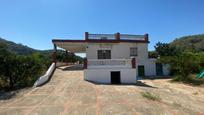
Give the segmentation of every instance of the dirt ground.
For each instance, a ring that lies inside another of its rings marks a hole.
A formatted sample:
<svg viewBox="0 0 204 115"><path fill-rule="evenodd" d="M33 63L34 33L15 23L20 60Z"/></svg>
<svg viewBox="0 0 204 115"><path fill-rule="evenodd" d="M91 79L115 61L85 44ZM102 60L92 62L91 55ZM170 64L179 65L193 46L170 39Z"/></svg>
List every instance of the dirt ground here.
<svg viewBox="0 0 204 115"><path fill-rule="evenodd" d="M0 100L0 115L68 115L72 114L76 115L80 114L93 115L110 115L114 114L129 115L173 115L204 115L204 87L194 87L187 85L177 83L173 83L169 82L169 79L149 80L145 80L141 81L140 85L114 85L96 84L89 82L83 80L83 70L71 70L64 68L58 68L55 72L50 82L40 87L35 88L31 88L18 93L17 95L10 99L6 100ZM150 100L146 98L141 95L142 92L149 92L156 95L160 96L160 101L156 101Z"/></svg>

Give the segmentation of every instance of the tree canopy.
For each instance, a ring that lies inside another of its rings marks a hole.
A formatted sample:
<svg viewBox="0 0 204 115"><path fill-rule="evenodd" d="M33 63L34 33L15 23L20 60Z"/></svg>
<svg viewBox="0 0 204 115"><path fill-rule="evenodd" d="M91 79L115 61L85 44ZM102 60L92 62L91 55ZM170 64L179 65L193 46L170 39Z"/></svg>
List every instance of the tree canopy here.
<svg viewBox="0 0 204 115"><path fill-rule="evenodd" d="M170 65L170 69L172 74L175 75L178 80L185 81L191 79L190 74L197 74L204 70L204 35L202 34L200 35L195 35L182 37L173 41L174 42L168 43L164 43L158 42L155 46L155 53L159 55L158 56L157 61L160 62L165 63Z"/></svg>

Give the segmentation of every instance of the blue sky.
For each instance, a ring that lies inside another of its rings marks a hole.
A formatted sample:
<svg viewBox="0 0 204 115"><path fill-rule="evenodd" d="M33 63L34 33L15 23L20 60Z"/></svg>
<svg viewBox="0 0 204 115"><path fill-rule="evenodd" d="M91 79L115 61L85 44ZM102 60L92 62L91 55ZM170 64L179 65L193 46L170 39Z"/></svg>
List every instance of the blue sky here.
<svg viewBox="0 0 204 115"><path fill-rule="evenodd" d="M51 41L53 38L72 39L83 39L85 30L91 33L115 33L117 32L129 34L140 34L149 33L150 39L149 50L153 50L156 42L169 42L175 39L175 38L187 35L204 33L204 0L0 0L0 37L19 43L23 44L36 49L48 49L53 48Z"/></svg>

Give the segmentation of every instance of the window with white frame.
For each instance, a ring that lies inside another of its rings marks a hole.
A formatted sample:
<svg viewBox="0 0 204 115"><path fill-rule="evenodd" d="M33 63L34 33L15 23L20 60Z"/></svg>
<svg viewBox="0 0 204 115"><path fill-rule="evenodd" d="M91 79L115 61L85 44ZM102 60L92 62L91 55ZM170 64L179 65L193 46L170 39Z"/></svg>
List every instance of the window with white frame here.
<svg viewBox="0 0 204 115"><path fill-rule="evenodd" d="M138 55L137 52L137 47L131 47L130 50L130 56L137 56Z"/></svg>

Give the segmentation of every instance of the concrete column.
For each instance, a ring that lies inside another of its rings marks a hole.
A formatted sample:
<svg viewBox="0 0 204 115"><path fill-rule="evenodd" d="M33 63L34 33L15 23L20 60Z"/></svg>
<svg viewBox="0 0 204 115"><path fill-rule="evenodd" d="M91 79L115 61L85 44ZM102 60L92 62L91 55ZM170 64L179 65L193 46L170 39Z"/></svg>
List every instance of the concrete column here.
<svg viewBox="0 0 204 115"><path fill-rule="evenodd" d="M56 65L56 59L57 51L57 47L55 43L54 46L54 47L52 55L52 63L53 61Z"/></svg>
<svg viewBox="0 0 204 115"><path fill-rule="evenodd" d="M88 63L88 61L86 57L84 60L84 69L87 69Z"/></svg>
<svg viewBox="0 0 204 115"><path fill-rule="evenodd" d="M66 58L65 62L66 60L66 65L68 65L68 51L66 50L65 52Z"/></svg>

